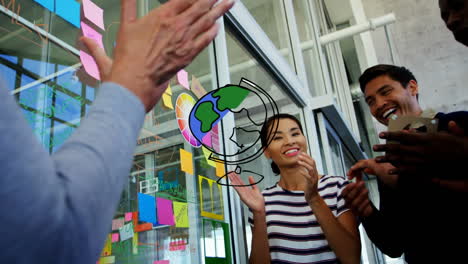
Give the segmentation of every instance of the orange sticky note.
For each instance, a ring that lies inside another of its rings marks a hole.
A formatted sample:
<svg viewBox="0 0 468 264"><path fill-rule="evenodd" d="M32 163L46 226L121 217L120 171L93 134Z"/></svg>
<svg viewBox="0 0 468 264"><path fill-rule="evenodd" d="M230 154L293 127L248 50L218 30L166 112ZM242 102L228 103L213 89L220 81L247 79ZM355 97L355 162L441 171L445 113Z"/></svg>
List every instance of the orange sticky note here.
<svg viewBox="0 0 468 264"><path fill-rule="evenodd" d="M193 163L193 154L183 149L180 149L180 158L181 170L192 175L194 174Z"/></svg>
<svg viewBox="0 0 468 264"><path fill-rule="evenodd" d="M216 163L216 176L221 177L222 177L226 174L225 169L225 165L223 163L217 162Z"/></svg>
<svg viewBox="0 0 468 264"><path fill-rule="evenodd" d="M163 102L163 106L169 109L174 109L172 102L172 98L170 94L164 93L162 96Z"/></svg>
<svg viewBox="0 0 468 264"><path fill-rule="evenodd" d="M153 227L151 223L143 223L145 224L141 224L134 227L134 231L136 232L140 232L152 230L152 226Z"/></svg>

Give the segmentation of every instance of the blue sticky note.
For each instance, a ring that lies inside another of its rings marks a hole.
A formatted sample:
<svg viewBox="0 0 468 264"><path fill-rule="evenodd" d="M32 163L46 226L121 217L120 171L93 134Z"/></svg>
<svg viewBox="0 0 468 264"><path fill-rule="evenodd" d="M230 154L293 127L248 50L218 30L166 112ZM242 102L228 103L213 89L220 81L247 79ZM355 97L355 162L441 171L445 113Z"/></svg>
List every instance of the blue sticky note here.
<svg viewBox="0 0 468 264"><path fill-rule="evenodd" d="M139 221L147 222L152 223L155 225L157 224L156 215L156 204L155 197L153 196L141 193L138 193L138 203L139 217Z"/></svg>
<svg viewBox="0 0 468 264"><path fill-rule="evenodd" d="M61 1L56 1L56 9L55 13L62 18L75 26L75 27L80 28L80 10L81 4L77 2L74 0L59 0Z"/></svg>
<svg viewBox="0 0 468 264"><path fill-rule="evenodd" d="M41 5L47 9L52 12L55 12L54 4L55 0L33 0L36 2Z"/></svg>

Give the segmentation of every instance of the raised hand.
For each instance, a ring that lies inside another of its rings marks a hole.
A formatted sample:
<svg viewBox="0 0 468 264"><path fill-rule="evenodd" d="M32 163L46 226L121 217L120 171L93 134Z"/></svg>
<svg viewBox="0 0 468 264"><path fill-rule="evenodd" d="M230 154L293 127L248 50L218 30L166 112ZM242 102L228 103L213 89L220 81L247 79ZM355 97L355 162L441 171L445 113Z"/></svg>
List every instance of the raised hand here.
<svg viewBox="0 0 468 264"><path fill-rule="evenodd" d="M452 177L461 177L458 171L463 171L464 163L468 154L468 138L454 135L445 132L429 133L388 132L381 132L380 137L385 139L399 142L399 144L386 144L373 146L375 151L386 151L385 156L377 157L377 162L389 162L396 167L393 173L398 173L401 178L403 174L410 175L416 175L425 178L429 176L436 177L440 175L445 178Z"/></svg>
<svg viewBox="0 0 468 264"><path fill-rule="evenodd" d="M302 166L304 169L299 172L306 180L305 197L306 201L310 203L315 199L320 197L317 186L318 186L319 173L317 172L315 160L307 154L303 152L301 152L298 157L298 165Z"/></svg>
<svg viewBox="0 0 468 264"><path fill-rule="evenodd" d="M385 184L392 187L396 186L398 179L398 175L392 174L388 172L395 168L392 164L388 163L377 163L375 159L369 159L365 160L360 160L350 168L347 174L348 178L351 179L356 178L359 182L362 178L363 172L369 174L375 175Z"/></svg>
<svg viewBox="0 0 468 264"><path fill-rule="evenodd" d="M263 213L265 210L265 203L264 198L257 186L252 176L249 176L248 180L251 186L246 186L238 174L233 172L228 175L232 185L240 197L243 202L254 212Z"/></svg>
<svg viewBox="0 0 468 264"><path fill-rule="evenodd" d="M167 85L167 83L173 75L186 66L213 40L218 31L218 25L214 22L233 6L234 0L224 0L215 6L216 0L172 0L153 10L144 17L137 19L137 0L121 0L121 22L118 34L117 45L115 49L113 62L91 39L81 38L96 61L103 81L109 81L117 83L128 89L138 96L148 112L158 102Z"/></svg>

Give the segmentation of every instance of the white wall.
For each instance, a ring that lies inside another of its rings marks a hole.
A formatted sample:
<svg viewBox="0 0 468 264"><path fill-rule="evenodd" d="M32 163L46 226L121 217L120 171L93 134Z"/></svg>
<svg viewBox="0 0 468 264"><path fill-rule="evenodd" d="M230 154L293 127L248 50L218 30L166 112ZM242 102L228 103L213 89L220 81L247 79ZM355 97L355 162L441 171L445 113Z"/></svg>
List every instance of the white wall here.
<svg viewBox="0 0 468 264"><path fill-rule="evenodd" d="M397 18L397 22L392 27L395 46L399 56L401 64L411 70L417 78L420 85L420 101L423 107L430 107L436 110L441 111L468 110L468 48L455 41L452 34L445 26L440 17L437 0L415 0L411 1L405 0L362 0L367 17L371 18L394 12ZM377 29L372 35L379 63L391 63L383 29Z"/></svg>

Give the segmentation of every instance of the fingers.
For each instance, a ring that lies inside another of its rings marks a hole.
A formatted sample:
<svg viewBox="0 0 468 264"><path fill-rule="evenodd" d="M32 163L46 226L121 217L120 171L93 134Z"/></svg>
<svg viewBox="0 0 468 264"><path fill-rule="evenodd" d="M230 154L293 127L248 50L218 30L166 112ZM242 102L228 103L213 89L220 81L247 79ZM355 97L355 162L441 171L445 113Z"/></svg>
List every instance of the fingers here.
<svg viewBox="0 0 468 264"><path fill-rule="evenodd" d="M206 6L199 8L196 4L186 12L188 14L182 14L183 17L187 17L187 19L181 18L193 25L188 33L185 38L189 40L194 39L199 35L207 31L216 23L217 19L224 15L233 5L235 3L232 1L224 0L219 4L214 7L208 12L204 11L212 6Z"/></svg>
<svg viewBox="0 0 468 264"><path fill-rule="evenodd" d="M403 154L407 155L412 154L420 154L424 152L423 148L422 147L424 146L414 146L402 144L393 143L389 143L387 144L378 144L373 146L374 151L383 152L389 152ZM381 162L383 161L379 161L377 162Z"/></svg>
<svg viewBox="0 0 468 264"><path fill-rule="evenodd" d="M192 6L197 0L173 0L169 1L160 7L161 8L167 10L168 13L169 11L172 15L176 15L181 13ZM211 1L213 0L201 0L203 1L198 0L199 3L200 2L204 2Z"/></svg>
<svg viewBox="0 0 468 264"><path fill-rule="evenodd" d="M401 132L381 132L379 135L380 138L405 143L403 142L410 143L425 143L429 141L427 133L411 133L405 132L399 131Z"/></svg>
<svg viewBox="0 0 468 264"><path fill-rule="evenodd" d="M121 26L125 26L127 23L135 21L137 18L137 0L121 0Z"/></svg>
<svg viewBox="0 0 468 264"><path fill-rule="evenodd" d="M455 121L450 121L448 124L448 128L449 132L453 135L460 136L464 136L465 134L464 129L463 129L457 125Z"/></svg>
<svg viewBox="0 0 468 264"><path fill-rule="evenodd" d="M96 62L97 66L98 66L101 77L101 81L102 80L106 79L106 77L110 72L112 65L112 59L109 58L106 53L104 49L103 49L92 39L85 37L81 37L80 39L85 45Z"/></svg>
<svg viewBox="0 0 468 264"><path fill-rule="evenodd" d="M363 181L358 183L352 183L348 184L342 192L342 196L345 200L348 207L352 210L359 216L365 216L369 212L370 202L368 198L368 191Z"/></svg>
<svg viewBox="0 0 468 264"><path fill-rule="evenodd" d="M362 173L364 169L368 168L368 160L361 160L359 161L351 167L347 173L347 175L349 179L358 178L358 181L362 179Z"/></svg>
<svg viewBox="0 0 468 264"><path fill-rule="evenodd" d="M180 15L178 19L183 21L188 25L192 25L194 24L201 18L208 16L212 7L216 2L216 0L201 0L203 1L198 1L194 4L192 5L181 14Z"/></svg>

